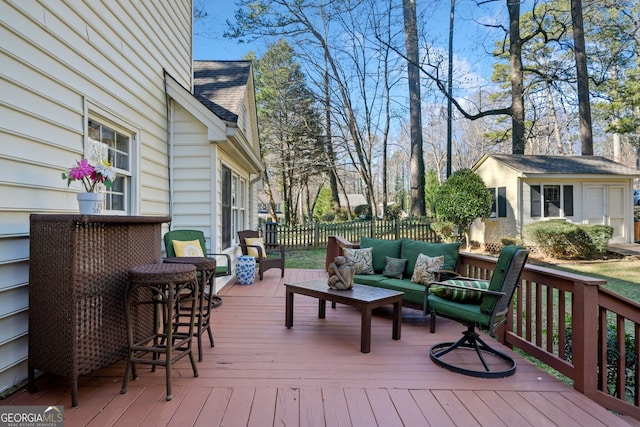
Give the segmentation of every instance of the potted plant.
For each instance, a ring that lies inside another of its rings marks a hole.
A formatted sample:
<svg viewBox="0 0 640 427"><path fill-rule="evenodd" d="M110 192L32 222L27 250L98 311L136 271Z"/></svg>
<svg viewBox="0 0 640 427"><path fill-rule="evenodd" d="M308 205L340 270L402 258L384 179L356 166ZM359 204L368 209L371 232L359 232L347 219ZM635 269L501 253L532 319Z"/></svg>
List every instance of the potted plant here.
<svg viewBox="0 0 640 427"><path fill-rule="evenodd" d="M75 166L62 174L62 178L67 180L67 184L69 187L72 181L81 181L86 192L77 193L80 214L100 214L103 207L103 194L99 192L99 184L103 184L106 188L111 188L116 178L115 172L108 161L103 160L93 165L89 161L85 158L77 162Z"/></svg>

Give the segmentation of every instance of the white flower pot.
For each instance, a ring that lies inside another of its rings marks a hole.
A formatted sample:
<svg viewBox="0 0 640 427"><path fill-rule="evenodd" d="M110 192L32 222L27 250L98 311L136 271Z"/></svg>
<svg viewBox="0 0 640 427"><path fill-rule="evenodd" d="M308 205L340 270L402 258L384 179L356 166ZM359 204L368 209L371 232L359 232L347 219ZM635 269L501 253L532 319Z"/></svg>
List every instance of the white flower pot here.
<svg viewBox="0 0 640 427"><path fill-rule="evenodd" d="M86 192L84 193L78 193L77 196L80 214L85 215L101 215L103 207L103 202L104 198L102 193Z"/></svg>

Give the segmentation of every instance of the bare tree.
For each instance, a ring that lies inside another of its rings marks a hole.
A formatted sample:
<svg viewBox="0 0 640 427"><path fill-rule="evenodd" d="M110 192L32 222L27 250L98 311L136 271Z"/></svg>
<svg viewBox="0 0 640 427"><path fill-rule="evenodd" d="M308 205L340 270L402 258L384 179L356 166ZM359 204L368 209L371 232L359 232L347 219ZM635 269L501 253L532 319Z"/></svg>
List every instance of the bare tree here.
<svg viewBox="0 0 640 427"><path fill-rule="evenodd" d="M421 101L420 92L420 77L418 43L416 17L416 5L415 0L403 0L403 9L405 32L405 41L408 64L408 74L410 117L411 150L410 163L410 181L411 213L415 216L425 216L424 192L425 174L422 141Z"/></svg>

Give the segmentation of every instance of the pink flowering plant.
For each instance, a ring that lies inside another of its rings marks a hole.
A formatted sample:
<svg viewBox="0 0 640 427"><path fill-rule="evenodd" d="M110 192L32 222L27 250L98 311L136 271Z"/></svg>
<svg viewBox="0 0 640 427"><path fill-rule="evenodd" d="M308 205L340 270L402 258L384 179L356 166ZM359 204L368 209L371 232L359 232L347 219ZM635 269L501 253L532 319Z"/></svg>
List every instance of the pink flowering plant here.
<svg viewBox="0 0 640 427"><path fill-rule="evenodd" d="M95 165L91 165L87 159L83 159L78 161L76 166L72 167L69 171L63 173L62 178L67 180L68 187L72 181L81 181L84 187L87 192L94 192L98 183L103 183L107 188L111 188L116 178L115 172L111 167L110 163L104 160L100 161Z"/></svg>

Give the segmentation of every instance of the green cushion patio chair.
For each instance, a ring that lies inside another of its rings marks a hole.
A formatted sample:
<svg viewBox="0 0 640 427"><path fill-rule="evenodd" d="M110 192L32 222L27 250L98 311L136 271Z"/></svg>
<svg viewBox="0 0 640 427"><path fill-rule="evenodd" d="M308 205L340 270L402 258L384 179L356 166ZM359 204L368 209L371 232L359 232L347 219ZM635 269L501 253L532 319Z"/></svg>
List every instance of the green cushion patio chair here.
<svg viewBox="0 0 640 427"><path fill-rule="evenodd" d="M424 308L425 315L430 314L430 332L435 333L436 316L446 317L460 322L467 326L462 338L456 342L438 343L430 349L430 357L438 365L458 373L483 378L502 378L513 374L516 368L515 361L509 356L492 348L482 340L475 330L475 326L487 330L493 337L497 327L504 323L516 288L520 283L521 275L528 256L528 251L517 245L503 247L494 270L489 281L460 277L440 282L433 282L426 286ZM468 366L464 367L446 361L444 356L459 348L474 349L482 364L484 369L474 369ZM497 369L491 369L485 358L486 355L492 355L502 360Z"/></svg>
<svg viewBox="0 0 640 427"><path fill-rule="evenodd" d="M200 247L204 256L215 257L217 262L215 273L215 277L231 276L231 260L229 255L227 254L210 253L206 251L206 244L204 234L202 231L196 230L186 230L175 230L165 233L164 238L165 249L167 257L175 257L176 253L174 249L173 241L187 242L196 240L200 242ZM223 262L219 262L220 258Z"/></svg>

